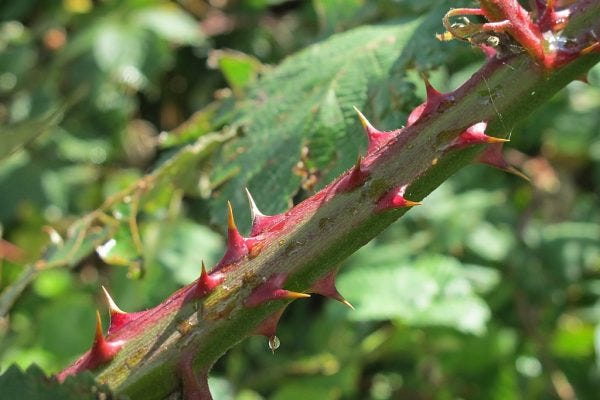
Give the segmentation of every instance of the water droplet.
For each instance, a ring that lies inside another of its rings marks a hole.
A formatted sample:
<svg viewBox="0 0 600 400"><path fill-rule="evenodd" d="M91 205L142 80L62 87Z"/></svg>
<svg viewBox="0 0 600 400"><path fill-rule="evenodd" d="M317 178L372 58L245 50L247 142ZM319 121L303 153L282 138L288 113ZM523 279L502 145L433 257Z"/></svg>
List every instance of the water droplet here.
<svg viewBox="0 0 600 400"><path fill-rule="evenodd" d="M273 354L280 346L280 341L278 337L274 335L275 336L270 337L268 341L268 345L270 349L272 352Z"/></svg>

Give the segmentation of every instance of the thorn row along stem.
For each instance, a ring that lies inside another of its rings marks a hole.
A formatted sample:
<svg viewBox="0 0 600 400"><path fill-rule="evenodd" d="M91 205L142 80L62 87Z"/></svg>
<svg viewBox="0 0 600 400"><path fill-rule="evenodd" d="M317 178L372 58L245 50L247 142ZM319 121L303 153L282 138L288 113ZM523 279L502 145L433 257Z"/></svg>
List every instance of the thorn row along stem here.
<svg viewBox="0 0 600 400"><path fill-rule="evenodd" d="M106 290L105 295L110 310L111 324L105 338L100 324L91 350L58 375L59 379L84 370L93 370L99 382L106 383L114 390L135 399L159 399L181 389L188 398L210 399L206 378L209 369L225 351L247 336L255 333L267 336L272 351L280 345L275 331L281 314L291 300L308 297L310 292L330 297L352 307L335 288L335 276L340 262L374 237L427 195L458 169L475 160L511 172L515 170L502 158L501 147L515 123L569 82L578 78L600 59L592 41L578 43L563 54L561 49L540 55L536 46L543 45L535 32L547 29L522 10L515 1L481 1L481 9L471 13L485 16L491 22L510 21L509 34L529 51L525 53L498 54L487 50L488 62L464 84L453 92L441 94L426 81L427 99L409 115L406 127L387 132L379 131L358 111L358 117L370 142L366 154L358 156L356 164L323 189L285 213L273 216L262 215L247 190L252 216L252 227L249 237L243 237L236 227L232 207L228 204L227 249L221 261L208 273L203 265L198 279L173 294L153 309L128 314L119 309ZM578 18L583 22L573 36L579 40L585 36L584 30L597 30L600 18ZM584 1L573 9L581 13L591 12L598 16L598 4ZM522 33L514 21L523 21L536 27L526 26ZM500 138L491 137L487 132L500 132ZM550 17L544 17L543 24L549 24Z"/></svg>

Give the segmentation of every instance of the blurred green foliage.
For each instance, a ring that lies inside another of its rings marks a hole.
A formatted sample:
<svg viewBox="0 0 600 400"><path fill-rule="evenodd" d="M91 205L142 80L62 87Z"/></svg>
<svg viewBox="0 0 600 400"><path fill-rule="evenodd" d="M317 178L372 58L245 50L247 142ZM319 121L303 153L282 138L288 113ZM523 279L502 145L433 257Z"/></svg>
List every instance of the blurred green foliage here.
<svg viewBox="0 0 600 400"><path fill-rule="evenodd" d="M99 286L107 286L123 310L150 308L197 275L201 259L213 264L222 254L224 207L226 199L233 200L241 227L248 227L242 188L249 185L262 209L274 213L305 197L350 165L366 144L351 108L358 105L379 128L395 129L424 95L416 77L425 70L439 89L455 89L482 63L482 57L465 45L435 43L432 34L442 30L438 15L451 6L445 1L382 1L184 0L176 2L153 0L112 1L70 0L42 3L20 0L0 3L0 286L4 296L23 281L25 290L4 305L11 311L0 319L0 369L37 364L48 374L59 371L89 346L94 331L94 308L103 309ZM285 313L278 332L282 345L273 357L264 338L251 338L231 350L214 368L210 382L216 399L329 399L568 398L594 399L600 390L600 67L589 72L590 86L575 82L512 132L508 159L532 178L530 183L481 166L472 166L458 173L397 223L343 264L338 286L357 311L319 298L295 303ZM369 41L379 35L399 38L375 49ZM14 368L6 376L20 376Z"/></svg>

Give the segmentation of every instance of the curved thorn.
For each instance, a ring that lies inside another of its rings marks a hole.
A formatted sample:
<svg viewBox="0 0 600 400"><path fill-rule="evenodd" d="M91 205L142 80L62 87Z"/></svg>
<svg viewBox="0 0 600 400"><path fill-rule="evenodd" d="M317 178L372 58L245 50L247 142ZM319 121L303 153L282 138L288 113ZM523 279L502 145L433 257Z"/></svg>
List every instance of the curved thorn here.
<svg viewBox="0 0 600 400"><path fill-rule="evenodd" d="M267 317L258 325L254 331L255 334L265 336L270 340L276 336L277 327L284 311L287 305L285 305Z"/></svg>
<svg viewBox="0 0 600 400"><path fill-rule="evenodd" d="M224 278L223 274L219 272L215 272L211 275L208 274L206 268L204 261L202 259L201 266L201 271L200 276L197 282L196 289L195 297L201 298L206 296L212 292L215 288L223 282Z"/></svg>
<svg viewBox="0 0 600 400"><path fill-rule="evenodd" d="M248 188L245 188L246 195L249 203L251 215L251 219L253 223L257 218L264 217L265 215L260 211L255 202Z"/></svg>
<svg viewBox="0 0 600 400"><path fill-rule="evenodd" d="M488 145L485 149L475 160L476 162L490 166L495 168L515 175L529 182L530 182L530 178L518 169L513 166L504 158L503 151L503 146L501 142L500 144L496 144Z"/></svg>
<svg viewBox="0 0 600 400"><path fill-rule="evenodd" d="M367 132L368 133L374 131L378 131L371 124L361 111L355 106L353 106L353 107L355 111L358 115L358 117L366 133Z"/></svg>
<svg viewBox="0 0 600 400"><path fill-rule="evenodd" d="M232 264L248 254L249 250L245 239L239 232L235 223L231 204L228 200L227 204L228 208L228 219L227 240L226 251L221 260L213 270L214 273L226 265Z"/></svg>
<svg viewBox="0 0 600 400"><path fill-rule="evenodd" d="M96 330L93 344L83 364L83 369L94 369L103 364L111 360L119 351L123 345L122 341L111 342L106 340L103 334L102 323L100 313L97 309L96 314Z"/></svg>
<svg viewBox="0 0 600 400"><path fill-rule="evenodd" d="M481 121L470 126L462 132L453 140L447 145L442 148L442 150L453 149L461 149L468 146L480 144L492 144L505 143L510 141L509 139L494 137L487 135L485 132L487 125L487 121Z"/></svg>
<svg viewBox="0 0 600 400"><path fill-rule="evenodd" d="M283 273L276 273L268 279L258 286L254 288L250 294L246 299L244 303L246 307L255 307L269 301L278 300L291 300L310 297L309 294L291 291L283 288L284 283L287 278L287 274Z"/></svg>
<svg viewBox="0 0 600 400"><path fill-rule="evenodd" d="M103 334L102 322L99 310L96 310L96 326L94 344L101 342L105 342L105 340Z"/></svg>
<svg viewBox="0 0 600 400"><path fill-rule="evenodd" d="M433 87L425 74L421 74L421 78L423 79L426 91L426 100L422 103L413 109L413 110L409 115L407 119L407 126L411 126L421 119L437 109L445 96L442 94Z"/></svg>
<svg viewBox="0 0 600 400"><path fill-rule="evenodd" d="M405 191L407 186L405 185L399 188L395 188L385 193L378 201L375 210L376 212L389 210L399 208L412 207L417 206L422 204L421 202L417 202L409 200L407 200L404 196Z"/></svg>
<svg viewBox="0 0 600 400"><path fill-rule="evenodd" d="M363 127L368 139L368 147L367 152L370 153L381 147L393 137L393 133L389 132L381 131L373 127L366 117L359 111L357 107L353 106L354 109L357 113L360 121Z"/></svg>
<svg viewBox="0 0 600 400"><path fill-rule="evenodd" d="M291 299L310 298L311 296L312 295L305 293L297 292L286 290L283 291L286 293L282 294L281 298L286 299Z"/></svg>
<svg viewBox="0 0 600 400"><path fill-rule="evenodd" d="M327 297L331 298L345 305L354 310L354 307L341 295L337 289L335 284L336 276L338 271L338 267L329 272L315 281L309 290L310 292L318 294Z"/></svg>
<svg viewBox="0 0 600 400"><path fill-rule="evenodd" d="M114 301L107 290L103 285L101 285L101 289L102 289L104 295L105 301L109 309L112 318L113 313L114 314L127 314L119 308Z"/></svg>
<svg viewBox="0 0 600 400"><path fill-rule="evenodd" d="M237 231L237 227L235 223L232 207L232 206L230 201L227 201L228 213L228 230L231 231Z"/></svg>

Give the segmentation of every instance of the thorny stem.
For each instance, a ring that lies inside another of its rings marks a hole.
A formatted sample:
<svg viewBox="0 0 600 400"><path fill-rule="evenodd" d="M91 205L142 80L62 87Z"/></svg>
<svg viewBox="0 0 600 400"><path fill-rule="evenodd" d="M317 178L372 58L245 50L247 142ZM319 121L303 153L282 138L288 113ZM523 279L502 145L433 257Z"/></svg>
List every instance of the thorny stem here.
<svg viewBox="0 0 600 400"><path fill-rule="evenodd" d="M293 290L305 291L314 280L377 234L400 215L403 211L372 215L372 199L378 198L380 189L403 182L412 182L407 191L411 199L421 199L457 169L467 164L474 152L470 149L441 158L431 143L446 143L464 127L477 121L488 120L498 129L498 114L505 115L504 121L515 121L597 61L599 56L590 56L577 60L564 69L550 73L541 69L525 53L508 59L491 61L468 82L452 94L453 106L425 119L403 132L406 141L392 143L378 154L379 164L373 164L371 185L331 199L298 223L298 227L288 234L278 238L283 245L272 242L265 243L265 250L255 259L242 261L229 271L224 284L227 290L219 288L199 305L201 312L185 306L146 335L131 341L126 351L105 368L99 371L98 380L133 398L159 398L177 389L179 383L173 372L183 348L196 348L195 367L199 369L211 364L227 349L252 332L260 321L278 308L276 304L268 304L255 308L245 308L241 306L252 290L260 285L259 277L267 277L277 272L286 272L292 277L286 286ZM174 327L185 320L192 328L184 334L178 333ZM489 87L497 99L493 103L482 104L481 92L486 99ZM330 227L322 221L331 221ZM122 369L129 362L130 368Z"/></svg>
<svg viewBox="0 0 600 400"><path fill-rule="evenodd" d="M256 330L260 322L289 302L280 300L287 293L309 291L316 280L335 268L344 259L377 235L407 210L389 208L406 204L404 193L411 200L421 200L454 172L469 163L483 146L472 146L473 139L482 143L491 138L482 131L497 131L507 123L514 123L600 60L600 53L589 51L586 55L570 52L568 58L546 58L532 26L522 35L514 21L529 19L522 10L513 14L501 14L517 4L514 0L482 0L482 4L492 5L498 9L484 13L490 22L513 21L508 33L528 48L529 53L511 54L490 60L462 86L451 93L440 94L430 89L431 98L411 115L409 127L392 132L388 142L369 150L358 167L365 167L365 174L347 172L320 192L282 216L286 230L269 232L259 239L260 250L251 256L243 256L219 265L218 273L224 276L222 284L206 297L193 298L198 291L195 282L177 292L156 308L145 312L135 324L107 336L107 342L125 340L123 348L112 361L95 372L99 381L132 398L156 399L163 398L181 387L181 381L195 382L189 375L192 369L205 372L225 351ZM585 33L598 28L598 3L583 1L579 5L578 13L593 13L578 26L571 27L575 38L589 37ZM257 244L236 236L238 244L233 258ZM277 297L268 298L265 283L270 284ZM577 43L577 49L585 49L595 45L591 43ZM204 393L203 379L197 386ZM181 374L182 363L188 368ZM385 207L380 207L383 198Z"/></svg>

